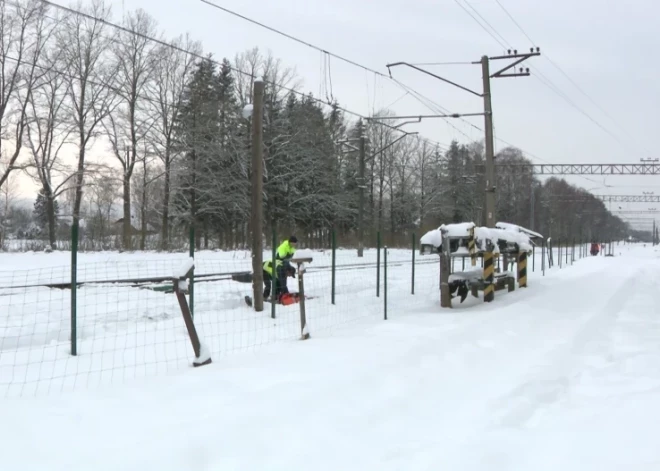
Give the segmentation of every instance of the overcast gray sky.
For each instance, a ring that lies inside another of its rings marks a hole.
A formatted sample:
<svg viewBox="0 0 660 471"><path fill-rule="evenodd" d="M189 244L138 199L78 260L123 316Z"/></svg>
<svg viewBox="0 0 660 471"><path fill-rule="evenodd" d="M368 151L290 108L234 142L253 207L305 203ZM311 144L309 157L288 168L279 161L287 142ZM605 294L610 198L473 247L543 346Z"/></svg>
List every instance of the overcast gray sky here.
<svg viewBox="0 0 660 471"><path fill-rule="evenodd" d="M521 148L538 163L637 163L639 159L658 156L652 141L660 124L660 117L651 110L660 103L657 75L660 67L654 63L660 41L657 23L660 4L651 0L632 0L628 2L605 2L601 0L556 0L549 2L525 0L499 0L534 41L533 45L494 0L434 0L211 0L218 4L384 73L387 62L460 62L478 60L480 56L502 54L504 50L459 4L478 17L471 5L511 46L525 51L531 46L540 46L543 56L528 61L533 77L493 80L492 88L496 136ZM255 46L268 50L298 71L303 89L318 95L324 83L321 53L195 0L114 0L113 5L116 20L124 10L142 8L154 16L169 37L188 32L217 58L233 58L235 54ZM398 114L427 114L433 112L397 87L394 83L331 58L332 93L344 107L364 114L397 101L391 108ZM454 112L482 111L482 100L410 69L393 69L394 76L433 101ZM571 177L567 180L600 194L639 194L643 191L660 191L659 177ZM405 128L442 143L482 139L481 132L467 124L454 119L458 132L441 120L432 120ZM429 66L432 71L479 91L481 87L480 66L466 65ZM616 136L609 135L552 90L553 87ZM560 66L604 111L593 104L549 60ZM483 118L467 118L478 127L483 129ZM653 205L629 205L639 210ZM498 141L495 148L503 148L506 144Z"/></svg>

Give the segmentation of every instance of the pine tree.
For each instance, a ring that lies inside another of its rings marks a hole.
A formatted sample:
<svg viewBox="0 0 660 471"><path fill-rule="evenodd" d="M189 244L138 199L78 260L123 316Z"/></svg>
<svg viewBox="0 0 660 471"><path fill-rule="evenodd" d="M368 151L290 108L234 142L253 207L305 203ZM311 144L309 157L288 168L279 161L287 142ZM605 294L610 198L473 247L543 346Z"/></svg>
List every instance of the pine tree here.
<svg viewBox="0 0 660 471"><path fill-rule="evenodd" d="M178 182L174 205L182 220L197 228L196 235L196 245L199 249L203 227L206 222L204 209L205 203L204 191L200 191L200 176L204 174L205 166L212 158L216 151L220 125L219 114L219 90L215 63L209 59L198 62L184 93L183 105L177 121L177 141L180 149L184 154L184 158L179 161L177 167Z"/></svg>
<svg viewBox="0 0 660 471"><path fill-rule="evenodd" d="M221 238L226 237L236 223L247 218L249 186L247 176L247 148L241 138L241 121L232 69L228 60L224 59L215 79L218 111L217 120L218 132L213 141L213 151L208 154L209 159L205 163L200 178L199 186L204 198L205 205L203 209L205 219L208 223L209 228Z"/></svg>
<svg viewBox="0 0 660 471"><path fill-rule="evenodd" d="M52 231L49 230L50 226L49 217L48 198L43 188L38 192L38 194L34 204L33 214L33 218L36 225L39 237L49 235ZM53 217L55 222L59 213L59 205L57 201L53 199L52 201L53 207ZM51 245L53 245L55 241L51 240Z"/></svg>

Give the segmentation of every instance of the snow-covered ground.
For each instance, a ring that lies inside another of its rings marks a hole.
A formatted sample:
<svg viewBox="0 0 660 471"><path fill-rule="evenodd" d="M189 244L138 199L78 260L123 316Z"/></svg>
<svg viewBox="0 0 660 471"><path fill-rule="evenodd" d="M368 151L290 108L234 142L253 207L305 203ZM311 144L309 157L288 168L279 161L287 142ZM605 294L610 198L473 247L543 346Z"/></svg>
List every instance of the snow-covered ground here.
<svg viewBox="0 0 660 471"><path fill-rule="evenodd" d="M107 384L115 384L138 377L156 375L188 368L194 354L175 294L152 290L134 280L155 277L173 277L187 254L123 253L80 253L77 280L85 283L77 290L76 313L77 356L71 356L71 290L52 284L69 282L71 269L66 265L68 253L34 254L0 254L0 266L15 269L0 272L0 397L50 394ZM251 259L248 252L219 252L201 251L195 257L194 311L196 328L215 359L275 342L296 339L300 334L300 310L298 305L276 308L275 319L271 318L270 303L265 313L256 313L245 304L244 297L251 294L251 285L232 281L228 273L251 271ZM314 252L305 277L306 294L311 296L306 309L309 328L317 331L329 329L365 318L384 318L384 268L380 275L380 294L377 298L376 250L367 251L361 260L353 250L337 252L336 291L335 305L331 301L330 252ZM411 295L412 274L411 251L390 249L388 261L389 310L428 305L438 292L438 264L436 256L418 257L415 266L415 296ZM289 279L289 289L298 290L297 280Z"/></svg>
<svg viewBox="0 0 660 471"><path fill-rule="evenodd" d="M538 269L529 276L529 288L509 293L497 292L494 303L485 304L470 297L454 310L440 310L437 295L437 265L418 265L417 295L410 295L410 263L389 268L389 320L382 321L382 296L376 299L371 269L345 269L335 308L329 306L329 292L308 305L312 338L307 341L283 341L297 336L297 313L277 315L287 334L277 338L277 328L237 306L228 311L249 316L250 329L264 329L274 336L260 350L213 358L213 364L199 368L165 368L169 374L149 377L131 372L128 384L97 387L35 398L27 388L23 398L7 398L0 401L0 461L3 469L81 469L364 470L660 470L660 313L657 287L660 282L660 253L651 247L619 246L614 257L588 257L560 270L557 266L542 276ZM154 332L142 334L114 325L114 348L135 338L153 340ZM208 320L212 310L199 307L200 330L228 323ZM182 360L191 348L178 338L170 344L164 339L162 353L183 347ZM326 273L319 271L307 291L326 291ZM201 282L195 296L227 302L222 292L203 291ZM99 345L93 334L81 342L81 351ZM80 370L83 355L67 364L78 364L78 379L90 377ZM392 252L390 259L405 259L409 254ZM153 320L156 325L175 322L175 318ZM210 328L203 336L210 342L215 332ZM234 335L220 330L222 342ZM326 313L313 320L313 311ZM111 370L120 375L129 369Z"/></svg>

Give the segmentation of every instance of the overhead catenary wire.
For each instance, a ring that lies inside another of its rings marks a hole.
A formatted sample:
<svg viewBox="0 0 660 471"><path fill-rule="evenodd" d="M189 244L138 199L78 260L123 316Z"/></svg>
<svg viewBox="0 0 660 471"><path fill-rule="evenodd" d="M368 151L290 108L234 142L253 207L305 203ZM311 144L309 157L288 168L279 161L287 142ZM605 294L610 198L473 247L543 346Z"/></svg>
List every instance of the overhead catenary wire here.
<svg viewBox="0 0 660 471"><path fill-rule="evenodd" d="M221 62L211 58L177 46L169 42L141 33L132 30L111 21L96 17L81 11L55 3L49 0L37 0L42 3L65 12L83 17L93 21L97 21L111 28L131 34L151 42L177 51L191 56L204 61L209 61L221 67ZM331 102L302 91L273 82L264 78L265 83L277 89L283 90L301 97L311 98L315 102L341 111L356 118L366 120L368 116L339 105L335 102ZM252 74L230 65L230 69L234 72L249 77L254 78ZM419 138L427 141L431 144L438 145L439 143L426 137L419 136ZM371 69L361 66L367 71L387 77L387 76ZM333 54L316 47L312 46L329 56L339 57ZM405 133L403 130L391 127L395 131ZM107 38L111 40L117 40L113 38ZM19 5L13 3L14 7ZM11 5L11 2L5 2Z"/></svg>
<svg viewBox="0 0 660 471"><path fill-rule="evenodd" d="M599 128L619 143L625 147L625 144L618 136L585 111L556 86L551 80L544 75L541 71L534 67L530 67L535 73L535 77L545 86L560 97ZM483 24L461 4L459 0L453 0L467 13L499 44L503 47L511 49L511 45L476 9L476 8L464 0L467 5L490 27L491 31ZM548 60L564 75L593 103L607 116L614 121L604 110L565 73L554 61L547 57ZM496 0L498 4L532 44L535 43L508 11L504 7L500 2Z"/></svg>
<svg viewBox="0 0 660 471"><path fill-rule="evenodd" d="M418 66L436 66L459 65L474 65L472 61L450 61L446 62L428 62L414 63L410 63L411 65Z"/></svg>
<svg viewBox="0 0 660 471"><path fill-rule="evenodd" d="M337 59L364 70L385 78L389 78L387 75L349 59L326 50L299 38L258 21L248 17L230 9L217 4L208 0L200 0L201 2L231 15L268 30L282 36L311 48L319 51Z"/></svg>
<svg viewBox="0 0 660 471"><path fill-rule="evenodd" d="M572 107L582 114L598 127L622 145L626 146L619 138L619 137L599 122L585 111L564 93L548 78L537 68L530 67L535 73L535 77L545 86L564 100ZM459 0L454 0L476 23L500 45L505 49L513 49L508 41L478 12L474 6L463 0L475 13L471 13ZM483 23L474 15L477 14L482 19Z"/></svg>
<svg viewBox="0 0 660 471"><path fill-rule="evenodd" d="M370 103L367 107L372 109L372 115L375 114L376 106L376 97L377 79L386 79L391 81L396 84L401 88L407 91L412 89L400 81L391 77L387 74L381 72L352 60L324 49L309 42L258 21L248 17L226 7L217 4L208 0L200 0L201 2L231 15L239 18L296 42L316 50L329 56L361 69L365 71L365 73L374 75L373 94L373 101L370 96L368 81L368 77L366 77L367 81L367 93ZM414 91L415 94L422 95L418 92ZM454 125L447 121L452 126Z"/></svg>
<svg viewBox="0 0 660 471"><path fill-rule="evenodd" d="M535 72L535 76L543 85L547 87L586 117L601 129L616 140L623 145L623 143L616 135L606 128L577 105L537 68L529 67ZM463 0L488 26L488 28L458 0L454 0L477 24L501 46L506 49L513 49L508 41L488 22L479 13L474 6ZM547 160L537 157L521 148L524 153L534 157L538 160L544 161L549 163ZM495 139L513 146L512 144L500 138ZM585 180L596 183L596 181L582 176ZM526 33L524 33L528 38L533 43Z"/></svg>
<svg viewBox="0 0 660 471"><path fill-rule="evenodd" d="M598 103L567 73L546 53L542 56L565 77L573 86L607 117L621 129L626 134L632 139L632 137L624 126L622 126L620 122L613 117ZM494 0L498 5L514 24L525 37L529 40L531 44L536 43L508 10L499 0Z"/></svg>
<svg viewBox="0 0 660 471"><path fill-rule="evenodd" d="M166 47L191 56L204 61L208 61L219 66L223 64L219 61L211 58L180 47L166 41L134 31L110 21L95 17L84 12L52 2L48 0L37 0L43 3L72 14L84 17L93 21L97 21L112 28L123 31L159 45ZM366 117L360 113L351 110L340 106L335 103L329 102L317 97L311 96L314 101L318 103L333 107L353 116L364 119ZM268 85L297 95L303 97L309 97L310 94L264 79L264 82ZM255 78L252 74L230 65L230 69L235 72L245 76Z"/></svg>

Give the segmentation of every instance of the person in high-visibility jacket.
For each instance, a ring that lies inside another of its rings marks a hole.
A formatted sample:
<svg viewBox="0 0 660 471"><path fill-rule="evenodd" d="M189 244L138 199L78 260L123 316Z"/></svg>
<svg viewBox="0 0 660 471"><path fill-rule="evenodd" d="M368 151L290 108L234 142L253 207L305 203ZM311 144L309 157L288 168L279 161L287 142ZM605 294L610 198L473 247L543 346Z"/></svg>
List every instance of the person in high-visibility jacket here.
<svg viewBox="0 0 660 471"><path fill-rule="evenodd" d="M287 280L287 276L295 277L295 269L290 263L279 260L275 260L275 274L272 265L272 260L268 260L263 265L263 271L264 291L263 295L265 300L271 295L273 281L276 280L276 288L273 294L273 299L278 300L282 294L288 293Z"/></svg>
<svg viewBox="0 0 660 471"><path fill-rule="evenodd" d="M281 243L277 250L277 260L290 260L294 255L296 250L296 246L298 241L296 237L292 235L288 239Z"/></svg>

